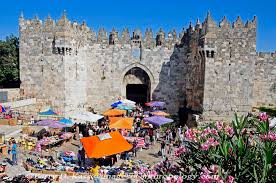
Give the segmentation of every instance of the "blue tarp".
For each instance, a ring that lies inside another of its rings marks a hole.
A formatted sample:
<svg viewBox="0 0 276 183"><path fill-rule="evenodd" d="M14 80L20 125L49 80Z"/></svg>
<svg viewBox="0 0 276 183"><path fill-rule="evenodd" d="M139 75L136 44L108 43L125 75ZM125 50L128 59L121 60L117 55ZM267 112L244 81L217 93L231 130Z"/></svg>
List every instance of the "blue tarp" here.
<svg viewBox="0 0 276 183"><path fill-rule="evenodd" d="M55 116L59 114L55 113L52 109L49 109L49 110L42 112L37 113L42 116Z"/></svg>

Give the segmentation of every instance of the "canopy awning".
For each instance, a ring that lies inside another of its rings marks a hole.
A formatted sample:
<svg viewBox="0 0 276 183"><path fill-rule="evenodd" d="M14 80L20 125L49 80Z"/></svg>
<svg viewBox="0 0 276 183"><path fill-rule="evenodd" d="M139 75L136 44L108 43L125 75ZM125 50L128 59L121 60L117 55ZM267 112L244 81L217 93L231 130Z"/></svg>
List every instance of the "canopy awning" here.
<svg viewBox="0 0 276 183"><path fill-rule="evenodd" d="M153 117L144 118L143 120L157 126L160 126L168 123L172 123L173 121L172 119L163 117L161 116L151 116Z"/></svg>
<svg viewBox="0 0 276 183"><path fill-rule="evenodd" d="M108 117L115 116L119 116L127 114L126 113L126 111L124 110L114 109L110 109L106 111L102 114L105 116L110 116Z"/></svg>
<svg viewBox="0 0 276 183"><path fill-rule="evenodd" d="M61 129L65 127L66 127L66 125L54 120L48 119L44 120L42 120L36 123L36 125L43 126L47 126L51 128L57 128Z"/></svg>
<svg viewBox="0 0 276 183"><path fill-rule="evenodd" d="M69 115L69 118L80 120L84 121L97 122L98 120L103 118L104 116L96 114L86 111L81 111L83 112L76 113Z"/></svg>
<svg viewBox="0 0 276 183"><path fill-rule="evenodd" d="M111 104L111 107L115 108L122 104L122 105L132 107L132 108L135 107L136 102L126 99L121 99L123 100L116 101L115 103Z"/></svg>
<svg viewBox="0 0 276 183"><path fill-rule="evenodd" d="M112 129L132 129L133 125L134 118L130 118L118 117L110 117L109 120L109 128Z"/></svg>
<svg viewBox="0 0 276 183"><path fill-rule="evenodd" d="M123 103L120 101L118 101L116 102L112 104L111 103L111 107L115 108L119 105Z"/></svg>
<svg viewBox="0 0 276 183"><path fill-rule="evenodd" d="M56 120L48 119L44 119L46 120L42 120L36 123L36 125L43 126L47 126L51 124L52 123L58 122Z"/></svg>
<svg viewBox="0 0 276 183"><path fill-rule="evenodd" d="M120 104L117 106L117 109L124 110L133 110L134 107L128 105Z"/></svg>
<svg viewBox="0 0 276 183"><path fill-rule="evenodd" d="M59 120L60 123L65 125L69 127L72 126L73 126L74 122L72 120L65 118L61 118L63 119Z"/></svg>
<svg viewBox="0 0 276 183"><path fill-rule="evenodd" d="M145 103L146 106L155 107L164 107L165 103L166 102L156 101L153 101Z"/></svg>
<svg viewBox="0 0 276 183"><path fill-rule="evenodd" d="M0 112L4 112L2 113L6 112L6 110L4 106L0 105Z"/></svg>
<svg viewBox="0 0 276 183"><path fill-rule="evenodd" d="M118 131L114 131L107 134L101 134L101 136L106 135L112 137L101 140L99 136L94 136L82 138L81 139L80 141L82 142L84 149L86 153L89 158L101 158L105 156L108 156L120 153L131 150L133 146L129 143L127 141Z"/></svg>
<svg viewBox="0 0 276 183"><path fill-rule="evenodd" d="M169 116L171 115L163 111L155 111L150 113L153 115L158 116Z"/></svg>
<svg viewBox="0 0 276 183"><path fill-rule="evenodd" d="M51 108L47 110L42 112L39 112L38 115L43 116L58 116L57 112L56 114Z"/></svg>

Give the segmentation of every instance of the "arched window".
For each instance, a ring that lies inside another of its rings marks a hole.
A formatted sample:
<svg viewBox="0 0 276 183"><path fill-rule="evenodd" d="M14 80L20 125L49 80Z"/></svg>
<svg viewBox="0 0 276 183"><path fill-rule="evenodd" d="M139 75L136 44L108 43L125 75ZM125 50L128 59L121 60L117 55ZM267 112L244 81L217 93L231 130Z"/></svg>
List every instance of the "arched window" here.
<svg viewBox="0 0 276 183"><path fill-rule="evenodd" d="M210 53L207 49L206 54L207 58L211 57L210 56Z"/></svg>
<svg viewBox="0 0 276 183"><path fill-rule="evenodd" d="M211 58L214 58L214 53L216 52L212 51L211 52Z"/></svg>

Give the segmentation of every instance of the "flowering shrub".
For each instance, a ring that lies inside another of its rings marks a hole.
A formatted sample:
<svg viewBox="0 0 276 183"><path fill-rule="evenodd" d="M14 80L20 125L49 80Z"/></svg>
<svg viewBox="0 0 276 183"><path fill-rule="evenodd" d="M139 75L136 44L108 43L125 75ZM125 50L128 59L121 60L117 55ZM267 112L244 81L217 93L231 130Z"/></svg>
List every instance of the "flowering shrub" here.
<svg viewBox="0 0 276 183"><path fill-rule="evenodd" d="M238 117L237 114L231 124L224 124L221 122L213 123L202 129L187 129L185 133L185 139L181 146L174 153L176 160L172 169L166 169L162 163L157 165L157 169L158 175L196 175L196 180L183 180L183 182L217 183L250 182L276 182L276 137L275 130L269 129L269 119L267 113L262 113L258 116L254 116ZM172 182L178 182L175 180L169 180ZM167 181L162 179L162 183ZM178 181L180 183L180 178Z"/></svg>

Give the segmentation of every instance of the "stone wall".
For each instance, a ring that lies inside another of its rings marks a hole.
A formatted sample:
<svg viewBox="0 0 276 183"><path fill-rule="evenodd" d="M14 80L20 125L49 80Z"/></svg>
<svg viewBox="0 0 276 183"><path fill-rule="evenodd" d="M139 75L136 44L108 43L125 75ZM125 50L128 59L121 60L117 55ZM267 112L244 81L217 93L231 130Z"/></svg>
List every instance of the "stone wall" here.
<svg viewBox="0 0 276 183"><path fill-rule="evenodd" d="M176 114L179 108L186 104L191 110L202 114L202 119L207 121L222 119L229 119L236 112L245 113L258 103L275 104L275 55L268 54L262 55L256 53L256 18L244 24L239 16L232 26L225 17L217 26L209 13L202 24L198 20L194 26L190 25L187 29L182 31L179 35L173 30L166 34L161 28L155 35L151 29L146 29L144 36L138 28L132 32L125 28L120 34L114 29L108 34L102 27L97 33L88 27L85 22L80 25L75 22L70 22L64 13L58 21L54 21L49 17L43 22L37 18L30 20L25 20L22 15L19 19L20 29L20 72L22 96L35 97L49 105L62 114L77 110L84 110L88 107L93 107L97 112L102 112L109 108L111 103L115 102L120 97L126 97L126 84L143 82L140 76L131 75L127 72L134 68L138 68L144 71L145 78L150 78L147 82L150 87L150 99L165 101L169 113Z"/></svg>
<svg viewBox="0 0 276 183"><path fill-rule="evenodd" d="M276 53L258 53L257 59L255 63L254 83L253 92L253 105L254 107L264 105L276 106L276 57Z"/></svg>
<svg viewBox="0 0 276 183"><path fill-rule="evenodd" d="M203 104L204 106L204 120L216 120L227 119L228 117L232 117L234 112L246 113L252 110L254 78L251 74L255 72L256 48L256 19L247 23L245 26L243 23L239 16L232 27L225 17L222 21L219 27L210 19L212 31L208 32L204 38L205 56L206 54L205 73L204 100Z"/></svg>

